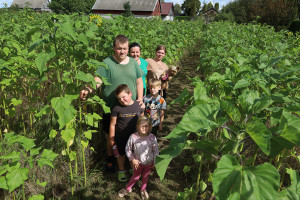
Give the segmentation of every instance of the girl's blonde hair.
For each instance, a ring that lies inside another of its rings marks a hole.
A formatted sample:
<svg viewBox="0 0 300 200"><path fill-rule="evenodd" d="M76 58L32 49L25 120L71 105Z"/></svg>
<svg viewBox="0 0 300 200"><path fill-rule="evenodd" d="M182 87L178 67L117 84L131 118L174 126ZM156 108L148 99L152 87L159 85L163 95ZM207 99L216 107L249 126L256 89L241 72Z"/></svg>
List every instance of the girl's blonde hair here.
<svg viewBox="0 0 300 200"><path fill-rule="evenodd" d="M147 122L149 126L149 134L151 132L152 126L152 122L150 118L144 116L140 116L138 119L136 127L137 125L137 127L141 124L139 123L146 122Z"/></svg>

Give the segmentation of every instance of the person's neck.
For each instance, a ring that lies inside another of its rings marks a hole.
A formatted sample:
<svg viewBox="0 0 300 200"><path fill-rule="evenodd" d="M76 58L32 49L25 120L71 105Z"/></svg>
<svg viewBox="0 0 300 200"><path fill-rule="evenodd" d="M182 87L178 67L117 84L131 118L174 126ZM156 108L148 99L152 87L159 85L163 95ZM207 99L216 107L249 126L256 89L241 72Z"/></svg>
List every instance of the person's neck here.
<svg viewBox="0 0 300 200"><path fill-rule="evenodd" d="M156 58L154 60L159 63L163 62L160 60L161 59Z"/></svg>
<svg viewBox="0 0 300 200"><path fill-rule="evenodd" d="M121 59L118 57L114 55L113 54L113 58L120 64L127 64L128 62L128 56L127 56L123 59Z"/></svg>
<svg viewBox="0 0 300 200"><path fill-rule="evenodd" d="M151 93L151 97L154 97L155 98L159 96L158 92L157 94L153 95Z"/></svg>
<svg viewBox="0 0 300 200"><path fill-rule="evenodd" d="M146 134L146 135L138 133L141 138L145 138L151 133Z"/></svg>
<svg viewBox="0 0 300 200"><path fill-rule="evenodd" d="M128 105L132 105L134 102L134 100L131 100Z"/></svg>

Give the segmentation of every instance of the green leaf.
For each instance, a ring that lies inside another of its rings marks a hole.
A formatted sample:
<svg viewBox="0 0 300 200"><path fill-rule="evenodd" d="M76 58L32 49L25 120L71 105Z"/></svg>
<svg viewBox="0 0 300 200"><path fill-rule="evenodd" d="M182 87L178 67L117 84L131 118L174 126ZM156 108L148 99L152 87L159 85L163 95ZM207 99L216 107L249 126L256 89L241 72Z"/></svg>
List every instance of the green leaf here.
<svg viewBox="0 0 300 200"><path fill-rule="evenodd" d="M25 168L18 168L12 171L13 172L8 172L6 175L7 185L9 189L9 192L15 191L14 190L25 182L28 178L29 169Z"/></svg>
<svg viewBox="0 0 300 200"><path fill-rule="evenodd" d="M98 132L95 130L87 130L89 131L85 131L84 134L87 139L91 140L92 138L92 133Z"/></svg>
<svg viewBox="0 0 300 200"><path fill-rule="evenodd" d="M37 162L38 160L38 164L41 168L42 167L45 165L47 165L53 168L54 168L53 163L52 165L52 161L59 155L55 153L51 150L45 149L44 148L43 154L42 152L41 158L38 159Z"/></svg>
<svg viewBox="0 0 300 200"><path fill-rule="evenodd" d="M170 139L168 138L174 138L178 137L178 135L186 134L191 132L198 133L196 132L206 133L210 131L214 128L218 126L219 125L215 122L217 113L219 112L219 106L203 103L204 104L199 104L193 107L185 113L182 119L179 124L175 127L169 135L164 138Z"/></svg>
<svg viewBox="0 0 300 200"><path fill-rule="evenodd" d="M71 151L69 155L69 157L70 161L74 161L76 159L77 155L78 154L74 151Z"/></svg>
<svg viewBox="0 0 300 200"><path fill-rule="evenodd" d="M69 129L63 130L61 131L61 135L64 140L67 144L70 144L71 140L72 142L75 136L75 129L71 128L67 128Z"/></svg>
<svg viewBox="0 0 300 200"><path fill-rule="evenodd" d="M250 83L249 81L245 79L242 79L238 81L235 85L233 89L234 90L241 88L247 87L251 84Z"/></svg>
<svg viewBox="0 0 300 200"><path fill-rule="evenodd" d="M50 113L51 109L52 108L48 105L45 106L41 109L39 113L35 114L35 116L39 118L40 117L43 115L48 114Z"/></svg>
<svg viewBox="0 0 300 200"><path fill-rule="evenodd" d="M259 94L258 91L256 91L245 89L247 90L244 90L242 94L238 97L239 102L241 106L244 111L250 111L252 107L253 103L254 105L254 100L259 98Z"/></svg>
<svg viewBox="0 0 300 200"><path fill-rule="evenodd" d="M239 199L256 200L264 200L277 199L277 193L279 186L280 176L277 170L269 163L265 163L261 165L254 167L242 167L232 155L226 155L221 158L217 165L217 169L214 171L213 178L213 188L215 196L220 200L235 200Z"/></svg>
<svg viewBox="0 0 300 200"><path fill-rule="evenodd" d="M236 122L240 121L241 117L241 113L239 112L238 108L234 106L231 102L227 101L220 101L221 109L225 111L230 117L234 122Z"/></svg>
<svg viewBox="0 0 300 200"><path fill-rule="evenodd" d="M163 180L164 177L168 166L171 160L175 157L181 154L181 153L185 146L186 140L186 136L181 136L173 139L171 139L170 144L167 148L163 149L160 153L161 154L157 156L155 162L157 172L160 178L160 180Z"/></svg>
<svg viewBox="0 0 300 200"><path fill-rule="evenodd" d="M170 105L173 104L179 103L181 107L189 101L192 96L187 89L188 88L183 88L185 89L181 92L180 96L171 102Z"/></svg>
<svg viewBox="0 0 300 200"><path fill-rule="evenodd" d="M53 129L52 129L49 134L50 139L51 138L55 138L57 134L57 131Z"/></svg>
<svg viewBox="0 0 300 200"><path fill-rule="evenodd" d="M41 147L37 148L34 148L30 149L30 156L32 157L39 154L39 152L41 148Z"/></svg>
<svg viewBox="0 0 300 200"><path fill-rule="evenodd" d="M5 177L4 176L0 176L0 188L7 190L8 190L7 182Z"/></svg>
<svg viewBox="0 0 300 200"><path fill-rule="evenodd" d="M69 122L73 119L74 119L75 115L77 112L71 104L73 98L67 97L57 97L51 99L51 104L56 113L58 117L58 121L60 126L59 129L61 129Z"/></svg>
<svg viewBox="0 0 300 200"><path fill-rule="evenodd" d="M44 200L44 196L41 194L37 194L39 195L34 195L29 198L28 200Z"/></svg>
<svg viewBox="0 0 300 200"><path fill-rule="evenodd" d="M0 157L0 159L6 159L4 160L12 159L12 162L19 161L20 159L20 152L14 151L6 155Z"/></svg>
<svg viewBox="0 0 300 200"><path fill-rule="evenodd" d="M264 153L268 155L270 154L271 147L270 140L272 136L272 134L260 120L255 120L246 124L246 130L247 132L252 138Z"/></svg>
<svg viewBox="0 0 300 200"><path fill-rule="evenodd" d="M273 101L269 96L265 95L264 94L261 98L257 99L255 99L253 107L253 113L258 113L263 110L269 107L273 102Z"/></svg>
<svg viewBox="0 0 300 200"><path fill-rule="evenodd" d="M300 179L299 172L291 169L286 169L287 173L290 175L291 181L291 185L287 188L279 192L279 196L281 200L299 200L300 198Z"/></svg>
<svg viewBox="0 0 300 200"><path fill-rule="evenodd" d="M61 25L61 30L72 37L72 39L76 41L76 36L75 31L73 27L73 23L72 25L70 21L68 21L64 23Z"/></svg>
<svg viewBox="0 0 300 200"><path fill-rule="evenodd" d="M81 140L81 145L85 148L87 148L89 143L89 141L87 140Z"/></svg>
<svg viewBox="0 0 300 200"><path fill-rule="evenodd" d="M185 165L183 169L183 171L185 174L189 172L191 168L190 166Z"/></svg>
<svg viewBox="0 0 300 200"><path fill-rule="evenodd" d="M42 52L38 54L35 60L36 65L40 73L40 77L47 69L46 65L49 60L55 56L55 52L47 53Z"/></svg>
<svg viewBox="0 0 300 200"><path fill-rule="evenodd" d="M43 182L40 182L38 178L36 184L44 187L47 185L47 181Z"/></svg>
<svg viewBox="0 0 300 200"><path fill-rule="evenodd" d="M279 135L289 141L296 145L300 146L300 118L288 112L284 111L283 111L280 122L279 127Z"/></svg>

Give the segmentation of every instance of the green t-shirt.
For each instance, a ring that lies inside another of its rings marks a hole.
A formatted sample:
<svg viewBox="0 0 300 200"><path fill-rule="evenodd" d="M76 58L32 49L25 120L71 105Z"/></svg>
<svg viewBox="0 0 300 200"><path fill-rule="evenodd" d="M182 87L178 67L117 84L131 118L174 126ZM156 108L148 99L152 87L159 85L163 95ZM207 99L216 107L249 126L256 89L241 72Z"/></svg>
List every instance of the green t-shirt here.
<svg viewBox="0 0 300 200"><path fill-rule="evenodd" d="M136 61L132 58L129 57L129 62L126 64L120 64L112 57L114 56L110 56L103 61L108 67L109 69L104 68L106 67L99 67L95 73L107 79L107 81L112 85L104 85L102 91L102 96L103 100L107 103L105 104L112 109L116 104L117 106L118 101L114 94L114 90L120 85L123 84L127 84L131 90L132 94L132 99L136 101L137 95L137 89L136 80L141 77L142 77L143 73L140 67Z"/></svg>

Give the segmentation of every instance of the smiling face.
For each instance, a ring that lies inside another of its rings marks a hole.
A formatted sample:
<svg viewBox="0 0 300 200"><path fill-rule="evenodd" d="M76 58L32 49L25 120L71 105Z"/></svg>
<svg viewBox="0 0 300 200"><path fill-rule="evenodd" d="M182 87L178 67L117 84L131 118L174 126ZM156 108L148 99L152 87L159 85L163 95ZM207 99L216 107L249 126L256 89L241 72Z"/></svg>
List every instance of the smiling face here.
<svg viewBox="0 0 300 200"><path fill-rule="evenodd" d="M151 126L150 128L150 126L148 122L146 121L141 121L137 127L137 130L140 136L147 136L149 134Z"/></svg>
<svg viewBox="0 0 300 200"><path fill-rule="evenodd" d="M137 47L132 47L130 50L130 56L133 57L137 62L139 60L141 52L139 47L135 46Z"/></svg>
<svg viewBox="0 0 300 200"><path fill-rule="evenodd" d="M161 91L161 86L159 85L150 85L149 89L150 87L150 92L151 96L157 97L156 96L158 95L159 91L160 89Z"/></svg>
<svg viewBox="0 0 300 200"><path fill-rule="evenodd" d="M116 42L115 47L114 45L113 49L115 53L114 55L118 62L123 61L127 56L129 47L129 43L127 42L124 43Z"/></svg>
<svg viewBox="0 0 300 200"><path fill-rule="evenodd" d="M156 51L156 59L157 61L161 61L165 55L165 50L161 49L161 50Z"/></svg>
<svg viewBox="0 0 300 200"><path fill-rule="evenodd" d="M117 95L116 96L119 102L122 106L127 106L132 105L134 101L132 99L132 95L131 91L130 93L128 93L124 91L123 91Z"/></svg>

